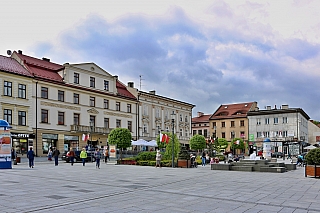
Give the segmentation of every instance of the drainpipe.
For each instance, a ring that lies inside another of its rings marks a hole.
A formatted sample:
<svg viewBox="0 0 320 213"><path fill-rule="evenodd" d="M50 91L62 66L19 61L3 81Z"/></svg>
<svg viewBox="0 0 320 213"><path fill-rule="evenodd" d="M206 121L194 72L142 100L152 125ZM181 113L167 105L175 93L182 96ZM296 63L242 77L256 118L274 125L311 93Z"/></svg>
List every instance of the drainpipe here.
<svg viewBox="0 0 320 213"><path fill-rule="evenodd" d="M37 93L38 89L38 81L36 81L36 119L35 117L36 123L36 127L35 125L36 129L36 133L35 137L36 141L35 140L36 147L35 152L36 156L38 156L37 152L37 148L38 132L38 91Z"/></svg>

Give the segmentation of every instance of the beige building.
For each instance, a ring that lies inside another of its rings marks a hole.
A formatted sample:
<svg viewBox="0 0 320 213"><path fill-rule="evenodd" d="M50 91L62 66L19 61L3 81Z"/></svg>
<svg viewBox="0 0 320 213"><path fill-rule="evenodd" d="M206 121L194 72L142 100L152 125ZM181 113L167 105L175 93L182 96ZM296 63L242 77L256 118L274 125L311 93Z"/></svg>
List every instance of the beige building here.
<svg viewBox="0 0 320 213"><path fill-rule="evenodd" d="M203 135L206 139L207 141L214 138L214 130L211 129L210 126L209 118L211 117L211 114L207 115L201 112L197 112L197 117L193 117L192 120L192 134L193 136L197 134L199 135Z"/></svg>

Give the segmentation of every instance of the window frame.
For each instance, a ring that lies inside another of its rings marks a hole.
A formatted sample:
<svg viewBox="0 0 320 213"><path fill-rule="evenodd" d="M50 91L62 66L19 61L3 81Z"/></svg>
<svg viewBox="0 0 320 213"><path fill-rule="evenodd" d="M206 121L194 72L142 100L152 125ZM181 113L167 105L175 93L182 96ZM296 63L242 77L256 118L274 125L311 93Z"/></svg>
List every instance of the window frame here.
<svg viewBox="0 0 320 213"><path fill-rule="evenodd" d="M104 81L104 90L109 91L109 81L105 80Z"/></svg>
<svg viewBox="0 0 320 213"><path fill-rule="evenodd" d="M117 100L116 105L116 111L120 111L121 107L120 101L119 103Z"/></svg>
<svg viewBox="0 0 320 213"><path fill-rule="evenodd" d="M41 123L48 123L49 117L49 111L45 109L41 109Z"/></svg>
<svg viewBox="0 0 320 213"><path fill-rule="evenodd" d="M4 81L4 96L12 97L12 82L8 81Z"/></svg>
<svg viewBox="0 0 320 213"><path fill-rule="evenodd" d="M109 128L110 124L109 122L110 122L109 118L104 118L104 128Z"/></svg>
<svg viewBox="0 0 320 213"><path fill-rule="evenodd" d="M90 86L91 88L95 88L95 77L90 76Z"/></svg>
<svg viewBox="0 0 320 213"><path fill-rule="evenodd" d="M80 99L79 101L80 98L80 95L77 93L73 93L73 103L75 104L79 104L80 103Z"/></svg>
<svg viewBox="0 0 320 213"><path fill-rule="evenodd" d="M18 111L18 125L22 126L26 126L26 111Z"/></svg>
<svg viewBox="0 0 320 213"><path fill-rule="evenodd" d="M75 84L79 84L79 80L80 74L75 72L74 73L74 82Z"/></svg>
<svg viewBox="0 0 320 213"><path fill-rule="evenodd" d="M116 128L121 128L121 120L120 119L116 119Z"/></svg>
<svg viewBox="0 0 320 213"><path fill-rule="evenodd" d="M58 101L63 102L64 102L64 91L60 90L58 90Z"/></svg>
<svg viewBox="0 0 320 213"><path fill-rule="evenodd" d="M104 109L109 109L109 100L108 99L104 99Z"/></svg>
<svg viewBox="0 0 320 213"><path fill-rule="evenodd" d="M130 113L131 113L131 104L127 104L127 112Z"/></svg>
<svg viewBox="0 0 320 213"><path fill-rule="evenodd" d="M59 111L58 112L58 125L64 125L65 121L65 112Z"/></svg>
<svg viewBox="0 0 320 213"><path fill-rule="evenodd" d="M18 84L18 98L26 99L26 85L24 84Z"/></svg>
<svg viewBox="0 0 320 213"><path fill-rule="evenodd" d="M80 114L78 113L74 113L73 116L73 125L80 125Z"/></svg>
<svg viewBox="0 0 320 213"><path fill-rule="evenodd" d="M41 98L46 99L48 99L48 87L41 87Z"/></svg>
<svg viewBox="0 0 320 213"><path fill-rule="evenodd" d="M90 107L95 107L95 97L92 96L91 95L89 101L91 102L89 103Z"/></svg>
<svg viewBox="0 0 320 213"><path fill-rule="evenodd" d="M3 113L4 113L3 117L5 121L6 120L9 124L12 124L12 109L4 109Z"/></svg>

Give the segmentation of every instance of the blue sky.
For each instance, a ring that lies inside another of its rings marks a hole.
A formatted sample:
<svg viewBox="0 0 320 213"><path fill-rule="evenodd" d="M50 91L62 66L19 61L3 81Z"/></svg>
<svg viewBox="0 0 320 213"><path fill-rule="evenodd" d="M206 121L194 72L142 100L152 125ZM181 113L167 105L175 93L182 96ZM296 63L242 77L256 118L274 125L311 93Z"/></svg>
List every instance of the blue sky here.
<svg viewBox="0 0 320 213"><path fill-rule="evenodd" d="M157 94L194 104L193 116L198 110L208 114L212 113L222 104L226 104L257 101L260 109L271 106L287 104L291 107L301 107L313 120L320 120L319 102L320 94L317 87L320 76L319 68L320 34L320 0L291 0L283 1L243 0L180 1L94 0L90 1L34 0L18 0L2 3L3 13L0 14L0 29L7 29L1 34L0 55L6 55L6 50L22 50L25 54L40 58L46 57L57 63L78 63L93 62L113 75L118 75L120 81L126 84L130 81L135 82L135 87L140 88L139 76L142 75L141 90L146 91L155 90Z"/></svg>

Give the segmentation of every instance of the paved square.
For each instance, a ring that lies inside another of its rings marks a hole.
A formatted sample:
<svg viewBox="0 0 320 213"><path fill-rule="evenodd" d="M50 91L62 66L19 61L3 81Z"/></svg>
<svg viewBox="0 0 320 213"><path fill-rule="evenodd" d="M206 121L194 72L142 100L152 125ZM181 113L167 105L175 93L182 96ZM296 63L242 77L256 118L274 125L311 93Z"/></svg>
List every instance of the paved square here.
<svg viewBox="0 0 320 213"><path fill-rule="evenodd" d="M291 212L320 212L320 179L304 178L304 168L300 167L296 170L280 174L276 173L243 172L227 171L212 171L209 166L188 169L180 168L160 168L124 165L115 165L114 163L102 164L100 169L96 169L94 163L87 163L85 167L81 163L73 165L61 162L55 167L52 162L39 162L35 160L35 168L31 169L25 162L14 166L12 170L0 170L1 185L0 200L0 212L67 212L159 212L215 212L219 213L228 212L247 213L260 212L278 212L282 213Z"/></svg>

